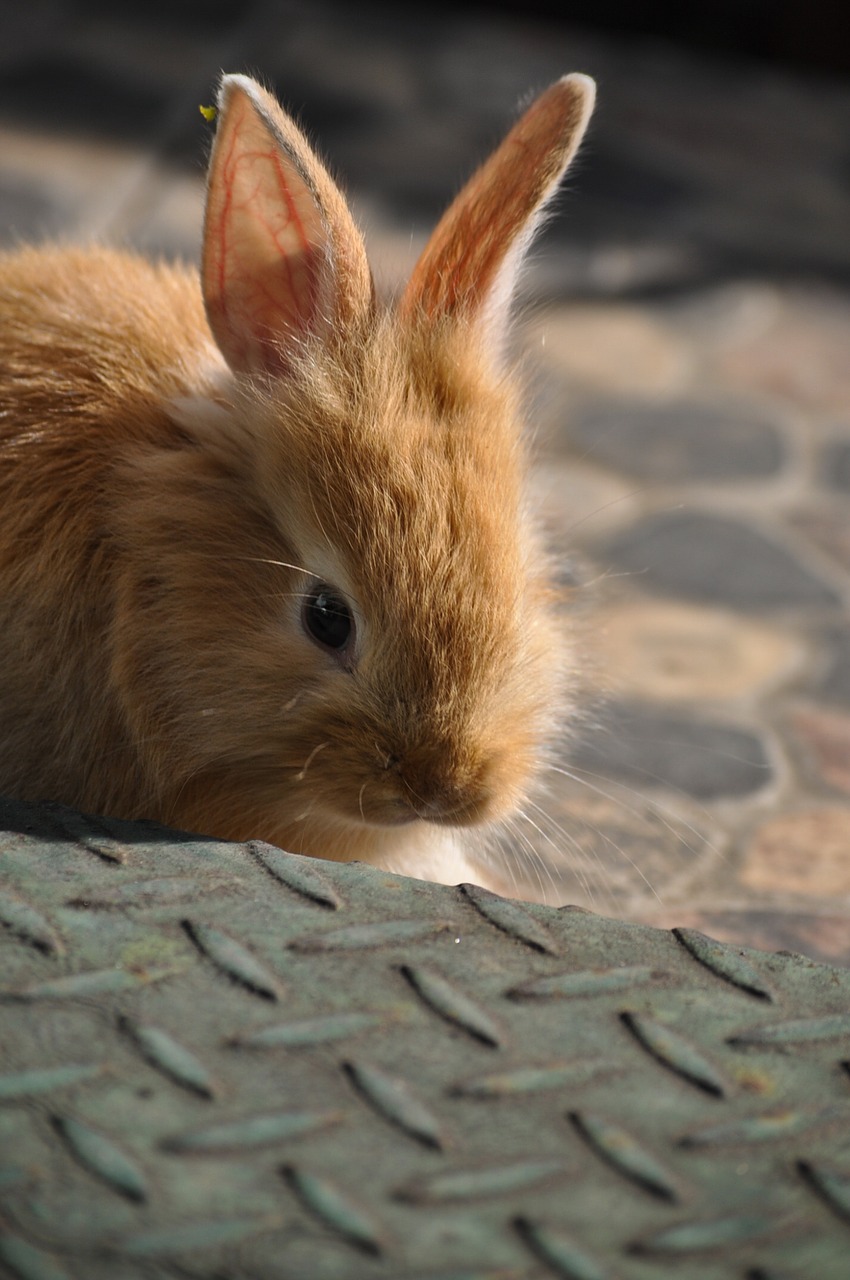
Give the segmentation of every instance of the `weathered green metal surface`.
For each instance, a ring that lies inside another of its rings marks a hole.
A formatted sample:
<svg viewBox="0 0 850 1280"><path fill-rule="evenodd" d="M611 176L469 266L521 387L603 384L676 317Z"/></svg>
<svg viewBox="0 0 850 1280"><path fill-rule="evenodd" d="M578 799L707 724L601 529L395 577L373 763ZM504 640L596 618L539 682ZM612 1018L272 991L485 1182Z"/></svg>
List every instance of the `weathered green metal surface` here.
<svg viewBox="0 0 850 1280"><path fill-rule="evenodd" d="M0 814L0 1164L0 1273L24 1280L161 1280L183 1276L216 1280L389 1280L673 1278L685 1280L846 1280L850 1275L850 975L795 956L735 951L696 935L624 925L574 910L524 906L469 888L451 889L393 877L367 868L302 861L261 845L238 846L7 802Z"/></svg>

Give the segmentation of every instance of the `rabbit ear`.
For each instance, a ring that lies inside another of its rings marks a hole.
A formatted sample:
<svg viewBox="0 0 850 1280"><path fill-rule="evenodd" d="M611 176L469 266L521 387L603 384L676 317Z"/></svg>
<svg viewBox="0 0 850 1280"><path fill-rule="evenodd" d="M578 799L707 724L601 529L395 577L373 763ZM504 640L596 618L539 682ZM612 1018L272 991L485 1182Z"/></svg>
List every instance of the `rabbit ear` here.
<svg viewBox="0 0 850 1280"><path fill-rule="evenodd" d="M302 134L269 93L247 76L225 75L219 93L218 127L210 161L202 259L202 288L208 319L219 347L233 370L280 372L288 364L288 353L309 334L338 335L372 307L373 289L363 241L343 197Z"/></svg>
<svg viewBox="0 0 850 1280"><path fill-rule="evenodd" d="M535 100L498 147L463 188L443 216L416 265L399 306L403 314L423 313L430 318L459 314L479 319L498 343L506 321L517 273L545 206L579 146L593 108L595 83L583 74L572 74L559 80Z"/></svg>

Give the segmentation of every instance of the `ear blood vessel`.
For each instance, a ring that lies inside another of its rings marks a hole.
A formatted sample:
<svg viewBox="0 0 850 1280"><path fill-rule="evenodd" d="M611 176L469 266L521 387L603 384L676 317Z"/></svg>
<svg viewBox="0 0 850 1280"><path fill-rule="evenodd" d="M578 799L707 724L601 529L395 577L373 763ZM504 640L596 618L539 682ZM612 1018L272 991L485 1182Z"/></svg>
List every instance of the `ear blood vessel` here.
<svg viewBox="0 0 850 1280"><path fill-rule="evenodd" d="M483 876L472 855L483 831L516 813L535 782L553 735L569 712L573 664L540 538L528 511L518 378L504 358L505 332L516 275L540 215L580 142L593 105L593 82L567 75L539 96L449 206L394 307L377 302L361 235L341 194L297 126L255 80L224 76L209 172L201 273L101 248L25 247L0 261L0 792L122 817L146 817L236 841L258 837L295 851L342 860L358 858L410 874L449 881Z"/></svg>

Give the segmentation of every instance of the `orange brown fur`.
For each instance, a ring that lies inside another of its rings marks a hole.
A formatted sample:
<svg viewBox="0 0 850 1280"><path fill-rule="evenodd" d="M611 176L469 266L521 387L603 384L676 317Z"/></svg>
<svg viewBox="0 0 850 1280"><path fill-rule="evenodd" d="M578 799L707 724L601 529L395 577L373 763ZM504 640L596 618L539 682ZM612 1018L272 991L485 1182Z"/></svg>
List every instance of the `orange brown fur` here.
<svg viewBox="0 0 850 1280"><path fill-rule="evenodd" d="M476 321L409 305L400 317L377 308L358 268L359 248L348 245L332 278L346 333L303 330L266 369L228 370L211 335L197 273L102 249L33 248L0 259L0 791L126 817L145 817L227 838L260 837L315 857L354 858L445 880L468 874L456 831L502 819L520 803L535 775L570 681L546 564L524 504L524 468L515 379L497 371ZM357 660L353 669L338 664L305 636L299 620L303 595L319 577L345 592L357 622ZM336 223L332 235L342 244L354 233Z"/></svg>

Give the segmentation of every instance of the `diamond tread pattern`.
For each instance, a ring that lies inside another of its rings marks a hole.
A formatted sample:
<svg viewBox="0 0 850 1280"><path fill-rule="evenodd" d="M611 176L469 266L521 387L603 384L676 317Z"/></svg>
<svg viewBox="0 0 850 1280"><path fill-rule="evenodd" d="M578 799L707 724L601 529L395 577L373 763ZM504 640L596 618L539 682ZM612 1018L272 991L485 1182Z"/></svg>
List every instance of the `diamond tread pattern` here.
<svg viewBox="0 0 850 1280"><path fill-rule="evenodd" d="M613 922L576 909L521 905L470 886L449 888L396 877L365 867L302 860L260 843L228 844L138 824L89 819L68 810L3 802L0 806L0 1123L0 1275L29 1280L632 1280L846 1280L850 1275L850 974L796 956L731 949L689 930L665 931Z"/></svg>

